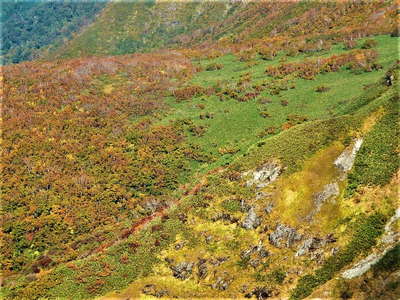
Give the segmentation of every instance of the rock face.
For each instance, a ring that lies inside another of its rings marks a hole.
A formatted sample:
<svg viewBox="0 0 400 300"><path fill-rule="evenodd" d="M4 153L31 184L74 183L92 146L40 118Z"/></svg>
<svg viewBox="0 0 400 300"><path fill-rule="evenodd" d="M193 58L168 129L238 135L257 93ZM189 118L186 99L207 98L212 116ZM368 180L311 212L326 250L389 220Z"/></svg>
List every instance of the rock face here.
<svg viewBox="0 0 400 300"><path fill-rule="evenodd" d="M288 226L282 224L278 224L274 232L269 235L269 240L271 244L278 248L291 247L296 241L300 241L302 239L302 235L298 233L297 232L296 230Z"/></svg>
<svg viewBox="0 0 400 300"><path fill-rule="evenodd" d="M335 182L333 183L327 184L324 186L322 191L314 195L314 203L319 207L327 200L332 197L335 196L339 195L339 186L337 182Z"/></svg>
<svg viewBox="0 0 400 300"><path fill-rule="evenodd" d="M363 139L359 138L358 140L357 138L353 146L346 148L341 154L334 162L335 166L343 172L346 173L352 168L357 153L361 147L362 143L363 143Z"/></svg>
<svg viewBox="0 0 400 300"><path fill-rule="evenodd" d="M322 190L322 191L315 194L314 194L313 198L313 202L314 206L312 211L309 213L305 219L310 222L316 213L317 214L320 210L323 204L331 198L334 197L338 196L340 192L339 186L337 182L333 182L335 183L330 183L325 185Z"/></svg>
<svg viewBox="0 0 400 300"><path fill-rule="evenodd" d="M242 224L242 227L249 230L257 228L261 223L260 219L256 214L254 208L250 208L246 217Z"/></svg>
<svg viewBox="0 0 400 300"><path fill-rule="evenodd" d="M257 188L261 188L265 187L278 178L282 171L282 167L278 164L274 162L271 162L266 164L254 171L251 175L252 178L250 179L246 182L247 186L254 186ZM248 175L249 173L248 172L243 175Z"/></svg>
<svg viewBox="0 0 400 300"><path fill-rule="evenodd" d="M183 262L169 268L173 271L173 276L176 278L183 280L187 279L191 276L194 264L195 263L187 262Z"/></svg>

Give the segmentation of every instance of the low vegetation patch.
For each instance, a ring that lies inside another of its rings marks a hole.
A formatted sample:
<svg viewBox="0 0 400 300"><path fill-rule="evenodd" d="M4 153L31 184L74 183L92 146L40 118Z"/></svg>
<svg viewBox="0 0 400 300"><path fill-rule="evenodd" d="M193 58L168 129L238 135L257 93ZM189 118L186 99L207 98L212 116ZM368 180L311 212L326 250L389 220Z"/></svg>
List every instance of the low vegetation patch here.
<svg viewBox="0 0 400 300"><path fill-rule="evenodd" d="M398 105L399 99L397 95L390 100L389 104L386 108L388 112L378 122L367 135L363 144L359 152L356 157L353 169L349 175L348 180L348 185L346 191L346 195L350 196L356 191L358 186L363 185L383 185L389 182L393 175L399 167L398 151L399 143L398 137L400 133L398 123L399 118Z"/></svg>
<svg viewBox="0 0 400 300"><path fill-rule="evenodd" d="M290 299L302 299L310 295L315 288L323 284L334 277L333 276L345 266L352 262L358 255L365 253L375 245L377 239L383 232L386 219L383 215L378 213L376 214L359 219L355 225L356 229L352 239L348 245L342 250L341 250L335 255L331 257L324 263L322 267L316 270L313 275L307 275L302 277L298 282L296 287L292 292Z"/></svg>

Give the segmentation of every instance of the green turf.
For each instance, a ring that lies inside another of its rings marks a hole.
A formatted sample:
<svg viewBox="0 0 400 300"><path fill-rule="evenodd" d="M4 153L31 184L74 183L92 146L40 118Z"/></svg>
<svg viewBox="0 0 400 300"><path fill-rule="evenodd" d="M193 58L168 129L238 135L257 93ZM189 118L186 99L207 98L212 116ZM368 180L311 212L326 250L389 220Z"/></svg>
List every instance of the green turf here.
<svg viewBox="0 0 400 300"><path fill-rule="evenodd" d="M379 54L378 62L383 66L382 70L357 74L345 69L335 72L318 75L315 80L294 79L295 88L283 91L278 95L270 95L268 89L262 92L258 98L247 102L239 102L233 99L221 102L216 95L196 97L188 101L177 102L174 97L167 97L166 101L170 108L161 119L161 123L166 123L179 119L189 119L197 126L203 126L207 128L205 134L201 136L193 136L188 133L189 141L200 145L205 151L217 156L218 160L211 165L206 164L201 167L207 170L218 165L222 165L232 160L235 155L243 154L248 148L259 140L258 134L264 129L272 126L277 128L277 134L289 115L298 115L307 117L309 121L328 118L340 115L344 112L343 108L351 104L353 100L364 93L364 87L375 82L382 77L390 65L396 60L398 39L387 36L377 36L373 38L378 42L376 49ZM287 57L287 62L300 61L307 57L314 58L316 56L301 55L294 57L288 57L282 52L272 61L265 61L260 58L255 59L255 65L249 67L246 62L240 62L236 56L230 54L213 59L197 61L198 64L205 68L209 64L216 63L224 65L222 69L213 71L203 71L196 74L189 84L211 87L219 83L222 86L237 82L242 74L251 73L251 85L274 80L264 73L267 66L279 64L282 57ZM315 54L319 57L326 57L347 52L341 43L332 47L331 51L326 51ZM217 150L227 146L236 147L239 151L235 154L229 154L221 155ZM273 103L259 104L257 99L266 97L271 99ZM211 113L215 116L211 119L200 119L200 113ZM325 86L330 89L326 92L320 93L315 91L318 86ZM265 110L271 117L264 118L259 114ZM280 105L282 100L289 101L287 106ZM203 105L203 110L198 106ZM357 42L361 45L362 41Z"/></svg>

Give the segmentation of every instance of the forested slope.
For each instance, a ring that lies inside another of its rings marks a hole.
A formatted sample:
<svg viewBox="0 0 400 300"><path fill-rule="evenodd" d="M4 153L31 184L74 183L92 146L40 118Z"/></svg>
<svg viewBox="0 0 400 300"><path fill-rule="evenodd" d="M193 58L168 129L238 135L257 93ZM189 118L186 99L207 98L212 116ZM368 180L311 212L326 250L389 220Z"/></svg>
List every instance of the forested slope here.
<svg viewBox="0 0 400 300"><path fill-rule="evenodd" d="M71 38L73 34L91 22L96 15L105 6L105 1L16 1L1 1L1 22L2 26L1 45L1 51L0 56L3 64L16 63L39 58L45 51L63 44L67 40Z"/></svg>

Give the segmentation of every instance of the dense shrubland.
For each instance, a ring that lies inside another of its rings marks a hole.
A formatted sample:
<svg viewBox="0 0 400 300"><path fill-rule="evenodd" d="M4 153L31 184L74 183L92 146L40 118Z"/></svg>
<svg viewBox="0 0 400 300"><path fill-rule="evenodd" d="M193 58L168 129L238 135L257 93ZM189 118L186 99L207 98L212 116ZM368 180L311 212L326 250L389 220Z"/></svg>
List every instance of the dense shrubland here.
<svg viewBox="0 0 400 300"><path fill-rule="evenodd" d="M162 100L153 100L162 95L166 85L171 85L170 79L181 80L193 71L190 62L180 56L164 54L155 62L153 56L122 57L117 59L79 60L43 64L33 63L7 68L5 72L5 97L3 115L3 150L2 154L3 174L8 178L2 184L4 242L2 263L4 270L21 270L44 254L53 251L62 260L71 258L66 247L79 236L90 232L99 226L117 223L131 214L142 198L168 193L177 188L188 168L187 163L195 157L197 150L185 142L182 129L178 125L153 126L150 120L144 120L134 125L128 121L131 116L148 116L163 107ZM98 81L103 77L113 80L119 74L124 74L124 81L115 83L115 90L111 92L99 90ZM131 218L139 217L134 212Z"/></svg>
<svg viewBox="0 0 400 300"><path fill-rule="evenodd" d="M353 52L348 53L337 56L335 55L328 58L321 58L310 60L305 60L299 63L288 63L273 67L268 67L265 72L270 76L277 78L282 78L288 75L294 75L304 79L314 79L316 75L322 73L335 72L339 71L343 66L353 71L371 71L380 68L375 62L378 55L376 51L373 50L365 51L358 50Z"/></svg>
<svg viewBox="0 0 400 300"><path fill-rule="evenodd" d="M398 167L396 133L396 69L387 70L395 61L397 39L381 35L393 31L393 7L388 3L251 2L245 7L235 2L219 24L209 9L203 19L214 20L210 32L199 31L195 37L183 31L174 41L175 45L205 42L198 47L153 53L25 63L4 67L4 79L2 171L2 264L6 279L3 295L7 298L68 298L73 294L76 299L91 298L130 286L126 297L154 296L230 298L240 296L253 297L290 295L295 299L307 296L373 247L381 234L386 220L393 214L396 192L391 184ZM312 221L306 221L301 214L324 185L338 179L333 160L360 135L366 138L348 178L341 183L337 202L325 204ZM278 249L268 239L279 223L292 226L307 237L331 236L332 244L318 258L294 258L295 248ZM283 167L278 181L264 190L255 190L246 181L245 171L255 170L271 161ZM105 41L101 52L95 43L81 49L87 37L85 32L62 54L75 56L77 48L84 54L114 53ZM120 34L113 43L123 37L117 53L125 53L143 46L128 40ZM385 268L394 255L391 251L376 269ZM260 219L251 229L245 228L244 223L255 216ZM109 8L116 16L127 6L122 5ZM218 42L205 41L202 37L219 38ZM146 3L147 14L156 4ZM224 3L217 3L215 10L224 9ZM107 35L116 28L109 26ZM223 33L229 27L230 36ZM92 30L100 30L95 23Z"/></svg>

